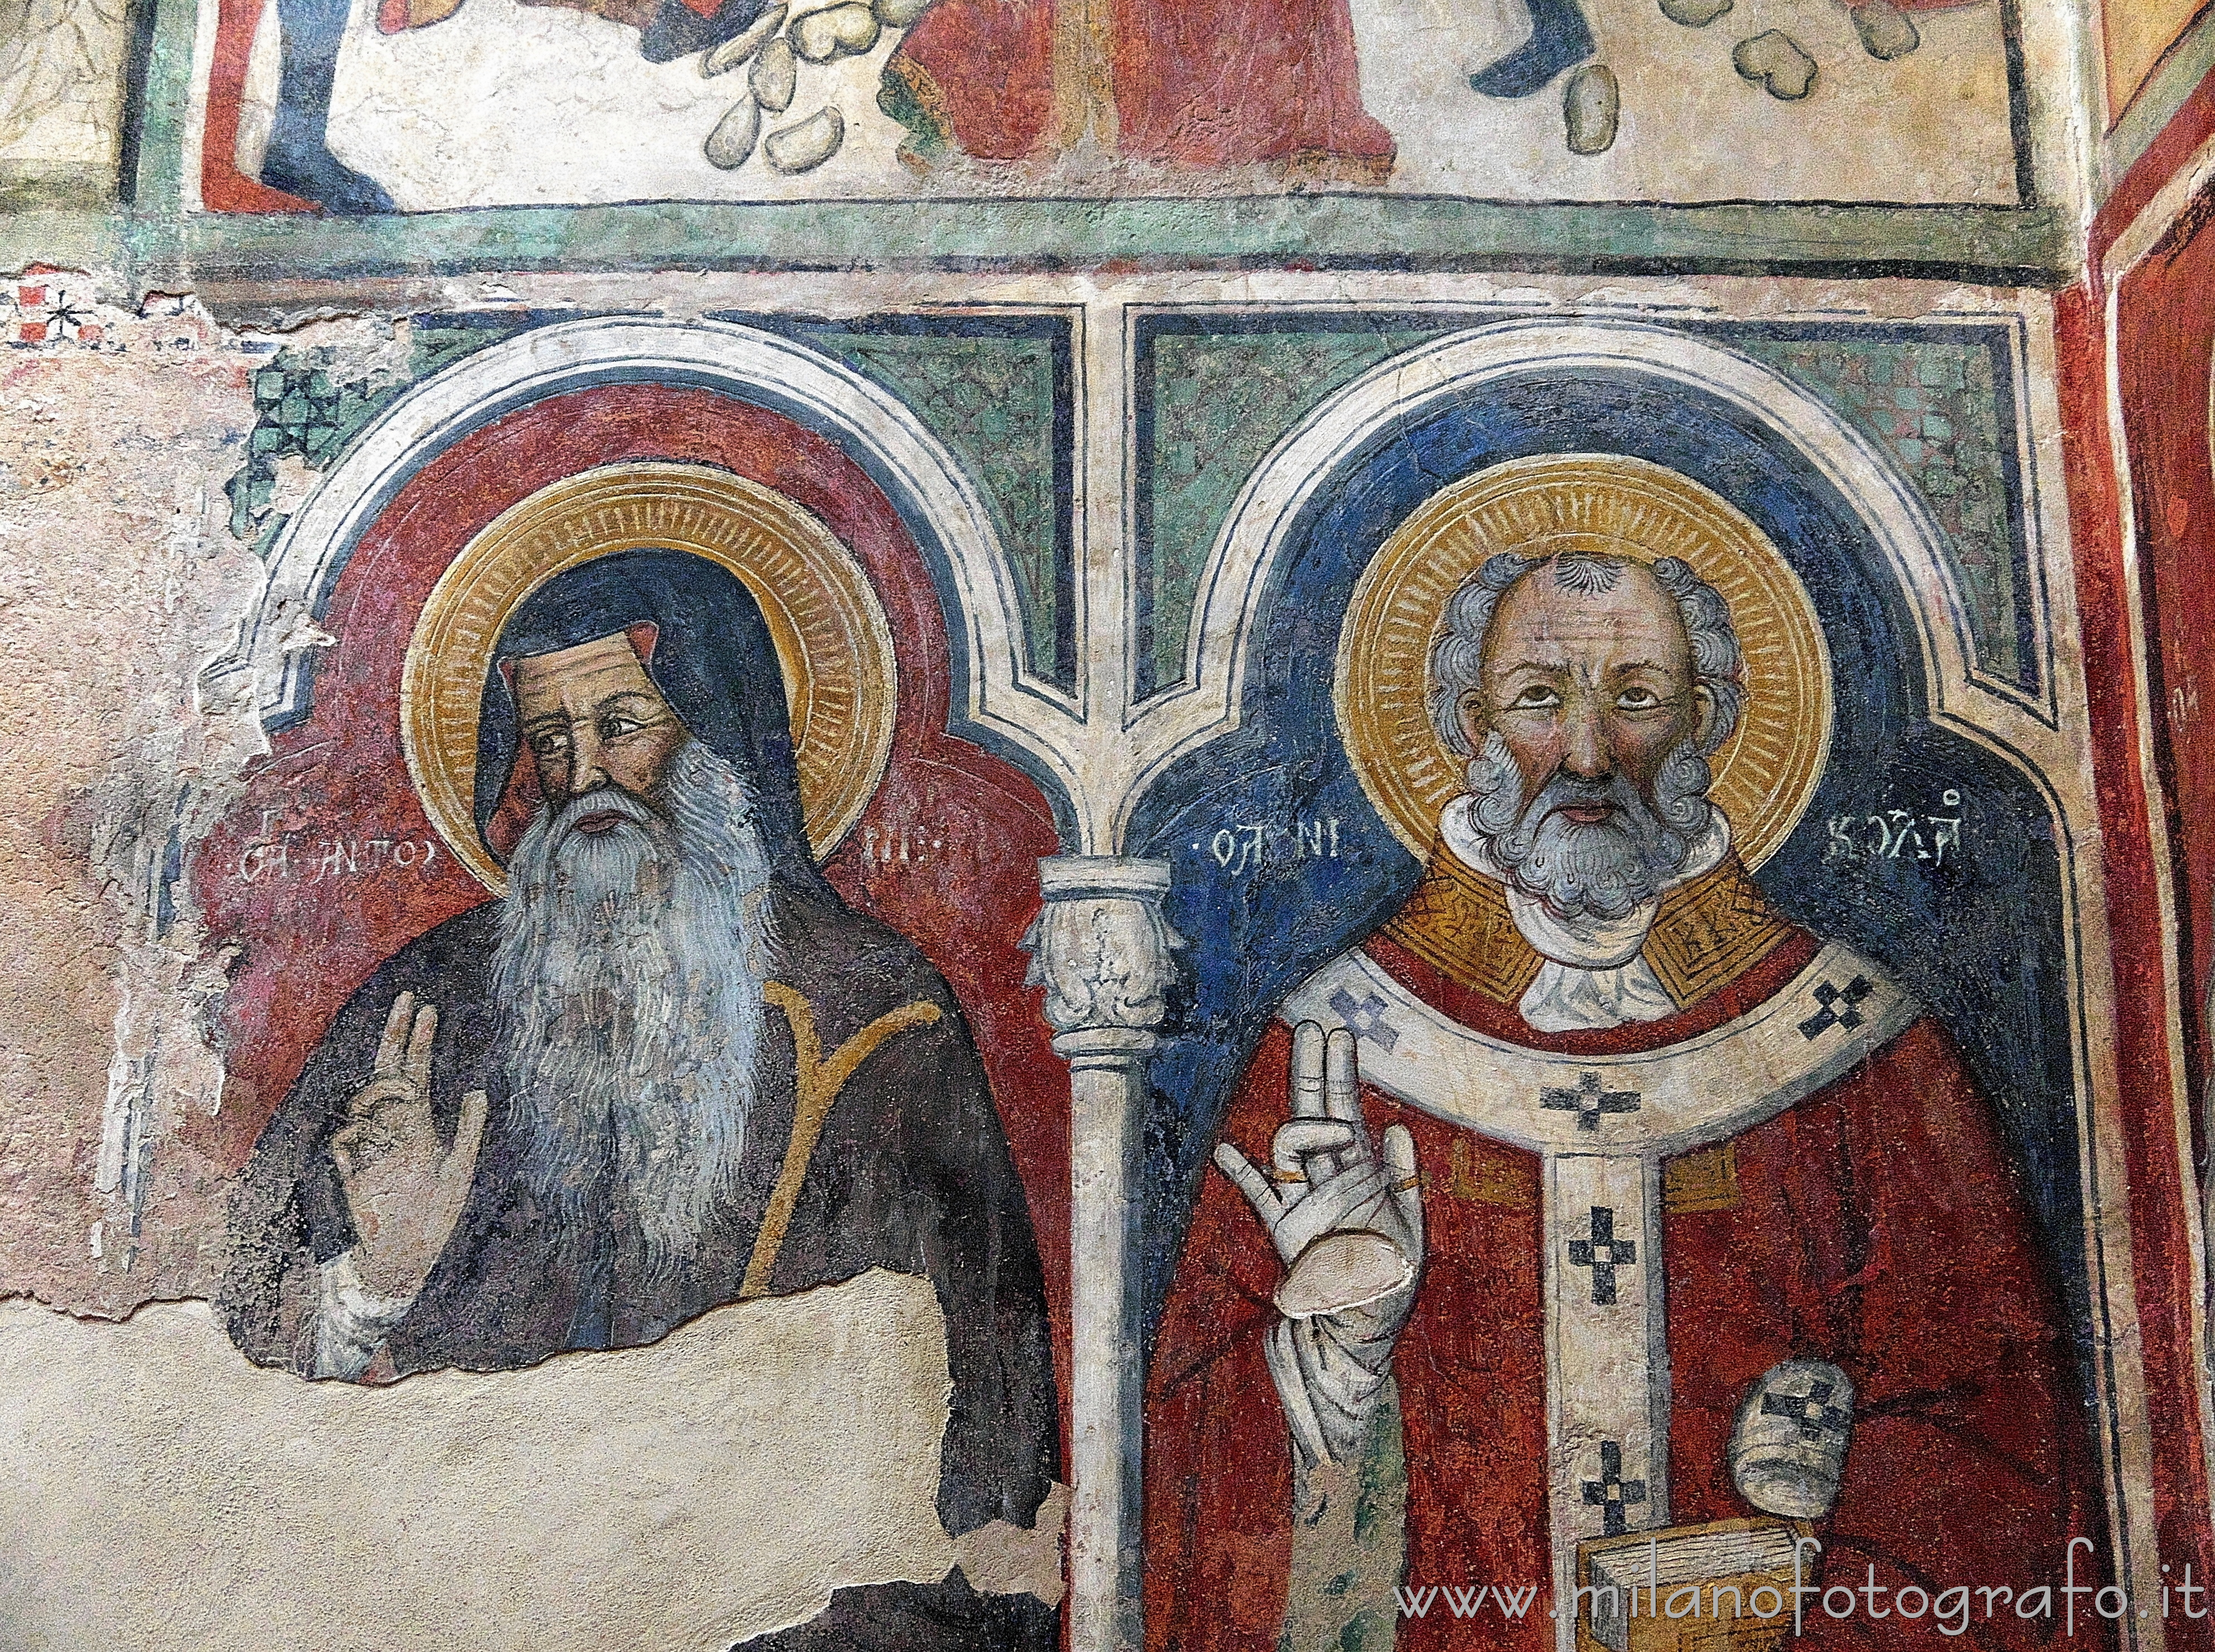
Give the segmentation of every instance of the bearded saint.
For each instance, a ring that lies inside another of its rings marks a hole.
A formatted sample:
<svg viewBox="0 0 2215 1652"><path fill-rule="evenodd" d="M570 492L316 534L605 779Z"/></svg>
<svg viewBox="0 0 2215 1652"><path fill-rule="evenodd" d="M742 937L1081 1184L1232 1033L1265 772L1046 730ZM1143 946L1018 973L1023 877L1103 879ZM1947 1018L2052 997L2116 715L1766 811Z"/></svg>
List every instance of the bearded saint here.
<svg viewBox="0 0 2215 1652"><path fill-rule="evenodd" d="M1430 713L1441 739L1469 762L1423 879L1399 913L1294 992L1261 1040L1230 1111L1158 1334L1149 1380L1147 1568L1149 1646L1198 1649L1576 1647L1578 1546L1592 1540L1765 1515L1809 1520L1824 1585L1871 1586L1844 1620L1809 1606L1802 1626L1819 1646L1926 1644L1931 1626L1905 1609L1958 1584L2058 1587L2101 1527L2059 1320L1993 1115L1939 1026L1881 968L1788 923L1733 854L1731 823L1709 800L1709 758L1732 733L1744 664L1726 605L1685 564L1570 553L1494 556L1457 590L1432 650ZM2052 1640L2056 1616L1992 1614L1989 1596L1967 1636L1985 1647ZM1464 1617L1426 1589L1509 1592Z"/></svg>
<svg viewBox="0 0 2215 1652"><path fill-rule="evenodd" d="M475 814L488 847L506 847L508 891L402 947L348 1000L261 1136L232 1208L233 1269L223 1304L233 1339L254 1360L316 1377L377 1381L431 1368L509 1369L569 1349L640 1346L720 1304L847 1280L878 1267L931 1280L944 1315L952 1386L937 1509L954 1538L997 1520L1029 1527L1058 1472L1058 1423L1041 1273L1023 1193L968 1030L946 983L906 939L850 909L818 873L804 835L782 676L759 607L734 576L695 556L645 550L600 559L560 575L524 603L500 635L483 693ZM942 1583L843 1589L813 1624L770 1638L776 1647L1048 1647L1058 1643L1053 1612L1032 1598L975 1594L958 1569Z"/></svg>

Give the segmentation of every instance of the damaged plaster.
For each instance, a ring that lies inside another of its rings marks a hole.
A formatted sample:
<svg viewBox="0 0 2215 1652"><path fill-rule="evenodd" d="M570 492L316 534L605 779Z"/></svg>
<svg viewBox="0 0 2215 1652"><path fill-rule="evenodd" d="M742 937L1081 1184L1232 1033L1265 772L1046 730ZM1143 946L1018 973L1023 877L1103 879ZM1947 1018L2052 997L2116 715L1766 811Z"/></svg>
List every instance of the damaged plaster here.
<svg viewBox="0 0 2215 1652"><path fill-rule="evenodd" d="M203 1304L150 1304L120 1325L89 1325L25 1303L0 1306L0 1642L15 1652L76 1652L92 1623L104 1645L177 1652L314 1646L333 1652L425 1652L508 1643L527 1624L532 1646L568 1652L624 1646L719 1652L743 1636L807 1619L843 1584L940 1578L956 1558L933 1508L948 1390L943 1326L928 1282L879 1272L797 1296L716 1309L650 1348L558 1359L522 1373L424 1374L387 1389L303 1380L245 1363Z"/></svg>

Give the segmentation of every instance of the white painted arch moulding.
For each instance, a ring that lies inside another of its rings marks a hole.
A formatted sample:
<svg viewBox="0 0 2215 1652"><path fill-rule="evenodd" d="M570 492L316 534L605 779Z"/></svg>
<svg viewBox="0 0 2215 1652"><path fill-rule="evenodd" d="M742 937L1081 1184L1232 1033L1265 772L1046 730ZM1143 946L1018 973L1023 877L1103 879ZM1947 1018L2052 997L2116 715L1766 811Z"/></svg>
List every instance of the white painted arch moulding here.
<svg viewBox="0 0 2215 1652"><path fill-rule="evenodd" d="M788 338L733 323L628 316L581 319L533 328L482 351L408 389L365 430L283 531L273 550L264 587L232 652L210 667L209 679L252 694L264 726L276 727L304 715L311 703L316 624L354 547L378 514L426 463L469 432L524 407L580 389L609 382L698 385L773 409L833 438L885 488L917 541L936 549L953 587L955 611L947 616L956 677L955 718L1015 745L1070 794L1078 788L1066 732L1077 724L1074 699L1024 667L1017 597L989 511L960 462L893 396L848 367Z"/></svg>

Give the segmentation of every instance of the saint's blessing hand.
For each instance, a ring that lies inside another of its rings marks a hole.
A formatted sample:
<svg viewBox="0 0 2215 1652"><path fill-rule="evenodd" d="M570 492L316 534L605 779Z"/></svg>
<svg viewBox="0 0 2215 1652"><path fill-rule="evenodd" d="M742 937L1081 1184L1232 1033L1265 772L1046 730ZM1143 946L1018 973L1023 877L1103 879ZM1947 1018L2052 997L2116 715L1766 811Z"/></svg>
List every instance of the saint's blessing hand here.
<svg viewBox="0 0 2215 1652"><path fill-rule="evenodd" d="M1384 1133L1381 1155L1372 1144L1362 1117L1354 1035L1343 1028L1327 1033L1318 1023L1303 1022L1294 1031L1289 1097L1292 1117L1276 1132L1272 1146L1273 1177L1265 1177L1234 1145L1218 1143L1213 1160L1253 1205L1290 1274L1277 1294L1279 1306L1296 1317L1343 1311L1389 1295L1410 1282L1423 1257L1423 1221L1414 1141L1405 1127L1395 1124Z"/></svg>
<svg viewBox="0 0 2215 1652"><path fill-rule="evenodd" d="M356 1230L355 1263L368 1289L390 1299L413 1300L449 1239L468 1196L489 1109L485 1092L471 1091L464 1097L451 1147L441 1143L431 1108L431 1067L439 1013L403 991L392 1006L378 1045L371 1076L349 1103L350 1121L333 1137L332 1150Z"/></svg>

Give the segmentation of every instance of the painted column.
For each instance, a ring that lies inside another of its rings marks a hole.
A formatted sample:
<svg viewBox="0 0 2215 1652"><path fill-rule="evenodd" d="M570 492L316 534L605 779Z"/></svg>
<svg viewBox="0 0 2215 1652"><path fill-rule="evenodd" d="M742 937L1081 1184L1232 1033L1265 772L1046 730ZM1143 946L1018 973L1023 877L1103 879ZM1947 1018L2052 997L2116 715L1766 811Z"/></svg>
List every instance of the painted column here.
<svg viewBox="0 0 2215 1652"><path fill-rule="evenodd" d="M1163 921L1159 906L1170 882L1166 862L1074 855L1040 861L1040 885L1046 905L1023 943L1034 955L1028 983L1046 987L1045 1013L1071 1074L1071 1321L1070 1615L1071 1652L1133 1652L1141 1646L1142 1373L1132 1208L1135 1147L1145 1106L1148 1064L1165 1011L1163 994L1173 976L1172 950L1183 943Z"/></svg>

